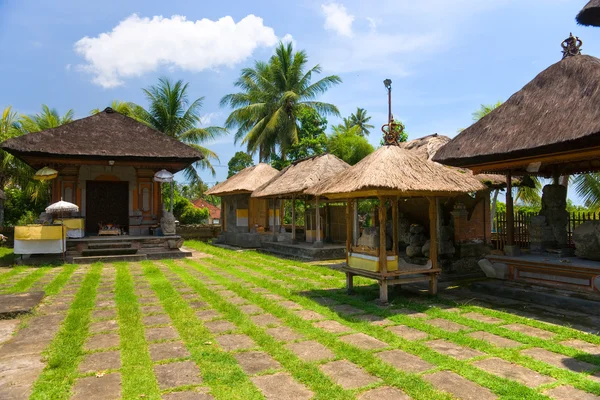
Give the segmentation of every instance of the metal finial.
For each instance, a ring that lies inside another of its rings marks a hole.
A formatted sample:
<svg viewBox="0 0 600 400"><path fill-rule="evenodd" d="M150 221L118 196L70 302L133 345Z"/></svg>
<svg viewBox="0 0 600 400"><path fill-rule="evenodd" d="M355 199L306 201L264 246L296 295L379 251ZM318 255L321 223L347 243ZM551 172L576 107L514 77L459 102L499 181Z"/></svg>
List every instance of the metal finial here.
<svg viewBox="0 0 600 400"><path fill-rule="evenodd" d="M392 116L388 124L383 125L381 129L384 134L384 145L389 146L399 146L399 136L404 132L405 127L402 123L394 121ZM385 129L387 126L387 130Z"/></svg>
<svg viewBox="0 0 600 400"><path fill-rule="evenodd" d="M578 37L574 37L570 32L570 36L561 43L563 56L562 59L573 56L580 55L581 51L582 42Z"/></svg>

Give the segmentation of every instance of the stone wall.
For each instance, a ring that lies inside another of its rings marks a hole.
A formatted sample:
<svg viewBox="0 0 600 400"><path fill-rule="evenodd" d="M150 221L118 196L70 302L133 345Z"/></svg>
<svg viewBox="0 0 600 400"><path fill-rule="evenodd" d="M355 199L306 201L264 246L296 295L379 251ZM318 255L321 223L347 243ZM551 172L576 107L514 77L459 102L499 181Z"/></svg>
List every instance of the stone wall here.
<svg viewBox="0 0 600 400"><path fill-rule="evenodd" d="M191 224L193 225L181 225L177 226L176 234L187 240L194 240L209 241L214 238L218 237L221 231L221 227L222 226L218 225Z"/></svg>

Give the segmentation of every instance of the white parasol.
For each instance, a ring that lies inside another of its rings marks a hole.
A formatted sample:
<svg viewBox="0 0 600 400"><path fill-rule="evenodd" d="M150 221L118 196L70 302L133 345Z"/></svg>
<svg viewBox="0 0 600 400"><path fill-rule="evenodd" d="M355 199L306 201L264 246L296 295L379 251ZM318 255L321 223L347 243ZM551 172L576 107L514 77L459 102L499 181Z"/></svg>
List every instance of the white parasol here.
<svg viewBox="0 0 600 400"><path fill-rule="evenodd" d="M59 214L61 218L61 225L63 226L63 230L65 229L64 225L64 221L62 221L63 217L65 213L78 212L80 207L72 203L64 201L62 199L58 202L52 204L45 209L46 213L51 214ZM65 249L64 247L61 249L63 253L63 260L65 256ZM63 239L61 239L61 247L63 244Z"/></svg>
<svg viewBox="0 0 600 400"><path fill-rule="evenodd" d="M173 212L174 194L174 175L168 171L164 169L163 169L159 171L154 175L154 180L155 182L166 183L171 183L171 193L170 210L171 214Z"/></svg>
<svg viewBox="0 0 600 400"><path fill-rule="evenodd" d="M43 168L39 170L34 174L33 179L36 180L42 181L51 180L56 178L59 172L49 167L43 167Z"/></svg>

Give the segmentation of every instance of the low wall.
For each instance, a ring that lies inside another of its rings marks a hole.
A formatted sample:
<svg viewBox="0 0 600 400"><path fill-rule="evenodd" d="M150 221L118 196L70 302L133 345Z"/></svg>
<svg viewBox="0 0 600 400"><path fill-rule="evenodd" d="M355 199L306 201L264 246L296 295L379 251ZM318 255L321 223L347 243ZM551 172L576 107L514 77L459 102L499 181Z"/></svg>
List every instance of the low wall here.
<svg viewBox="0 0 600 400"><path fill-rule="evenodd" d="M209 241L214 238L218 237L221 232L221 225L207 225L195 224L193 225L181 225L177 226L176 233L180 236L186 240L194 240Z"/></svg>

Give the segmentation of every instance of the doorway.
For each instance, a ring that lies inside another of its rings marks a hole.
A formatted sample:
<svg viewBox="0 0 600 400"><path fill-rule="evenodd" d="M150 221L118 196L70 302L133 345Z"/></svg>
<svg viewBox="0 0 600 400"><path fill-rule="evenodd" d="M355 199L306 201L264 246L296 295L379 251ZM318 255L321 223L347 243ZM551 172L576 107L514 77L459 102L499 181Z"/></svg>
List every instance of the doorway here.
<svg viewBox="0 0 600 400"><path fill-rule="evenodd" d="M86 234L98 234L100 224L114 224L127 231L129 222L129 182L100 181L86 181Z"/></svg>

